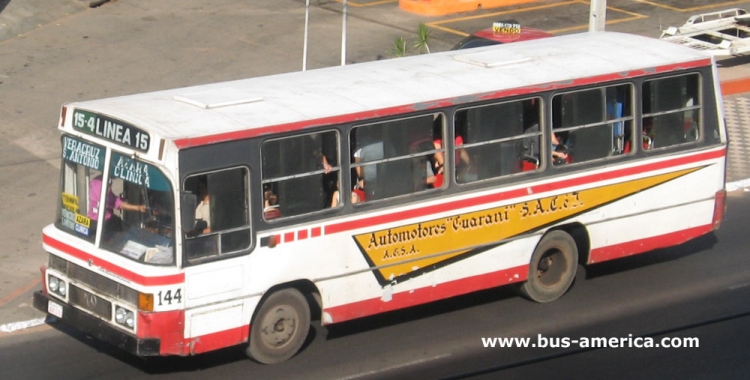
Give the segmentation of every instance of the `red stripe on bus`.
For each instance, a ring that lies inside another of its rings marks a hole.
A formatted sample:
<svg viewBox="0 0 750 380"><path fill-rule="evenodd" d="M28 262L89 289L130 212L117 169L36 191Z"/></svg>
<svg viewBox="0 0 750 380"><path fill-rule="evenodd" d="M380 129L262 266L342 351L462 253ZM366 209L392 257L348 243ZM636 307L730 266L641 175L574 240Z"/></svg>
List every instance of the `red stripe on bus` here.
<svg viewBox="0 0 750 380"><path fill-rule="evenodd" d="M297 240L303 240L307 239L308 235L308 231L309 230L305 229L297 232Z"/></svg>
<svg viewBox="0 0 750 380"><path fill-rule="evenodd" d="M293 242L295 239L295 234L292 230L292 232L288 232L284 234L284 242L286 243Z"/></svg>
<svg viewBox="0 0 750 380"><path fill-rule="evenodd" d="M646 238L594 249L591 250L588 263L593 264L638 254L662 248L678 245L708 233L712 231L712 224L695 227L666 234L658 236Z"/></svg>
<svg viewBox="0 0 750 380"><path fill-rule="evenodd" d="M527 280L529 265L520 266L475 276L468 277L418 289L405 291L393 294L391 300L386 302L379 297L325 309L325 312L331 316L333 323L337 323L349 320L435 301L482 290Z"/></svg>
<svg viewBox="0 0 750 380"><path fill-rule="evenodd" d="M184 327L185 325L184 310L174 310L176 311L158 312L150 312L138 311L137 324L137 338L142 339L154 338L160 340L160 355L185 355L186 348L184 344Z"/></svg>
<svg viewBox="0 0 750 380"><path fill-rule="evenodd" d="M155 338L160 340L160 349L159 354L163 356L170 355L179 355L183 356L202 353L247 342L249 334L249 324L239 327L191 338L184 338L185 322L184 310L173 311L148 313L144 312L138 312L138 331L137 335L139 339Z"/></svg>
<svg viewBox="0 0 750 380"><path fill-rule="evenodd" d="M633 167L586 175L579 177L496 193L482 196L470 197L446 203L392 213L333 224L325 226L325 234L332 234L413 218L500 201L522 197L527 195L547 192L609 180L684 165L722 157L726 156L726 148L713 151L704 152L684 157L680 157Z"/></svg>
<svg viewBox="0 0 750 380"><path fill-rule="evenodd" d="M114 275L125 279L137 284L145 286L152 286L171 285L184 283L185 278L184 273L180 273L171 275L157 276L144 276L121 267L102 259L100 259L86 252L66 244L43 233L43 243L55 249L59 250L84 261L91 261L92 265L101 268L105 271Z"/></svg>
<svg viewBox="0 0 750 380"><path fill-rule="evenodd" d="M211 144L244 139L293 131L311 127L340 124L389 116L409 113L419 110L432 109L454 105L461 98L452 98L448 99L439 99L423 104L413 104L322 118L277 125L191 138L176 139L174 142L178 149L182 149ZM630 71L625 73L615 73L591 77L582 78L571 81L542 84L475 95L477 99L486 100L526 94L537 93L541 90L561 89L591 84L609 82L678 70L690 69L711 65L711 59L699 60Z"/></svg>
<svg viewBox="0 0 750 380"><path fill-rule="evenodd" d="M245 325L239 327L200 336L190 339L185 339L184 345L191 355L203 353L227 347L235 346L248 341L250 325Z"/></svg>

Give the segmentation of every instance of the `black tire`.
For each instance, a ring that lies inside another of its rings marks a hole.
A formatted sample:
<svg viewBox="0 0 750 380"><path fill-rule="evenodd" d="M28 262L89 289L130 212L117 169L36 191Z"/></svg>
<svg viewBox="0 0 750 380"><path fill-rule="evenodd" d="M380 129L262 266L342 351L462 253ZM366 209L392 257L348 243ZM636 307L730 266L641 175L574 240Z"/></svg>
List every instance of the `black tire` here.
<svg viewBox="0 0 750 380"><path fill-rule="evenodd" d="M307 338L310 326L310 308L303 294L292 288L287 288L273 293L264 301L251 324L250 337L246 352L249 357L263 364L272 364L282 362L294 356L299 350Z"/></svg>
<svg viewBox="0 0 750 380"><path fill-rule="evenodd" d="M569 289L575 278L578 265L578 252L576 243L570 235L563 231L556 230L547 233L538 244L531 258L527 281L519 287L519 291L524 297L540 303L553 301L559 298Z"/></svg>

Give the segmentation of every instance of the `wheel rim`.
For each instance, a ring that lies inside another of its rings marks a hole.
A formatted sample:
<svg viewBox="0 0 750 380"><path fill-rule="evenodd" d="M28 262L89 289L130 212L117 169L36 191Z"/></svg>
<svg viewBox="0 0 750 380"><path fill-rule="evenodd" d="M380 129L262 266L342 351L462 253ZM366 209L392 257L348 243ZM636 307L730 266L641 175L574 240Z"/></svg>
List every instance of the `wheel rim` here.
<svg viewBox="0 0 750 380"><path fill-rule="evenodd" d="M263 319L260 330L263 343L266 346L273 349L281 349L292 341L297 329L299 317L294 308L288 305L279 305L270 312Z"/></svg>
<svg viewBox="0 0 750 380"><path fill-rule="evenodd" d="M545 252L541 257L537 266L536 272L536 276L540 284L546 287L553 287L561 282L564 274L566 273L567 268L567 264L564 253L558 249L552 249Z"/></svg>

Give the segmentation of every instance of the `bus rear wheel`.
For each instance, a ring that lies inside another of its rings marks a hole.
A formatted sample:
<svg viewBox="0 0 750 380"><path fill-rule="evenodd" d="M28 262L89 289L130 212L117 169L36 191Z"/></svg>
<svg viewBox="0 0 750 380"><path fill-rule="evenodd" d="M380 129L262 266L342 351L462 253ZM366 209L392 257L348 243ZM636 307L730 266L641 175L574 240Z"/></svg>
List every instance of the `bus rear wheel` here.
<svg viewBox="0 0 750 380"><path fill-rule="evenodd" d="M569 288L575 278L578 262L578 255L577 246L573 238L564 231L556 230L546 234L536 247L531 259L527 281L519 287L519 291L524 297L537 302L549 302L560 298Z"/></svg>
<svg viewBox="0 0 750 380"><path fill-rule="evenodd" d="M310 308L303 294L295 289L289 288L274 292L264 301L251 325L249 344L245 353L251 358L263 364L272 364L282 362L294 356L299 350L307 338L310 326Z"/></svg>

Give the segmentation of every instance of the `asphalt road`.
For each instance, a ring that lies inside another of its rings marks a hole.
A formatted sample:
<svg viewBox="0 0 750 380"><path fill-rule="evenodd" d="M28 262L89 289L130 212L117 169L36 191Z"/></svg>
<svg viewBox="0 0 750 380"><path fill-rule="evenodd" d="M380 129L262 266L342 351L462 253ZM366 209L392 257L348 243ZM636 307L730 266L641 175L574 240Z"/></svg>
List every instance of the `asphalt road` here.
<svg viewBox="0 0 750 380"><path fill-rule="evenodd" d="M56 379L62 374L67 378L139 379L155 376L166 379L243 378L266 379L374 379L541 378L671 378L740 379L750 373L750 353L746 348L750 332L750 257L747 253L750 237L746 232L746 216L750 211L750 196L740 192L729 196L727 217L721 230L680 246L589 267L585 275L579 275L571 291L559 300L548 304L536 304L516 296L506 287L375 317L313 330L303 351L288 362L273 366L262 366L245 358L240 349L232 348L190 358L161 358L143 361L71 330L61 323L38 327L0 336L0 357L5 378ZM535 341L540 334L546 338L617 338L640 337L699 338L696 348L613 348L587 349L573 345L567 348L483 348L482 337L528 337Z"/></svg>

